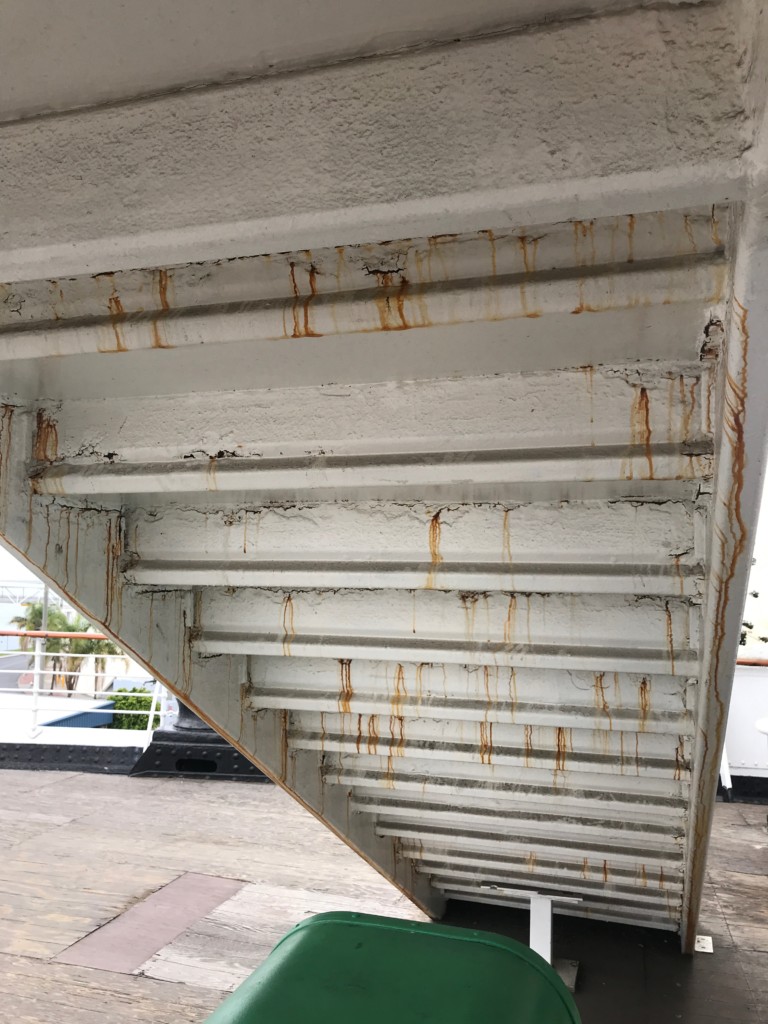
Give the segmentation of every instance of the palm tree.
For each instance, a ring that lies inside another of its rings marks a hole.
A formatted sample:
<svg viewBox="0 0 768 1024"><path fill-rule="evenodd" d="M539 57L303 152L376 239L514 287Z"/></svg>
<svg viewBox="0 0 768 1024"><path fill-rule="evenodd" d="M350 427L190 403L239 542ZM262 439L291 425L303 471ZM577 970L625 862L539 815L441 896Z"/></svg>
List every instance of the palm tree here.
<svg viewBox="0 0 768 1024"><path fill-rule="evenodd" d="M103 639L51 637L46 640L45 655L52 674L52 688L62 683L70 695L74 690L85 659L90 655L95 655L95 673L104 672L106 656L120 654L119 648L112 641ZM71 620L60 608L48 607L48 630L55 632L90 632L93 627L87 619L76 613ZM26 606L25 615L13 617L12 623L21 629L33 631L42 629L43 607L41 602L33 602ZM30 638L22 637L20 643L21 650L30 650ZM62 655L73 655L65 660Z"/></svg>

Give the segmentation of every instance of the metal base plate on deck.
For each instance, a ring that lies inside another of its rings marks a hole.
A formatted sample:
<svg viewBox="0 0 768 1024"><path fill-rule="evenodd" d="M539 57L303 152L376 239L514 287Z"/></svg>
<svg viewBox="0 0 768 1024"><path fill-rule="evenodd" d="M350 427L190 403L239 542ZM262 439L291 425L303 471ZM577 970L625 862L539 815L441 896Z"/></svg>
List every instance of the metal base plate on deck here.
<svg viewBox="0 0 768 1024"><path fill-rule="evenodd" d="M169 777L189 777L235 781L248 781L269 782L268 778L225 740L212 730L183 730L169 728L156 731L149 746L139 758L129 773L133 776Z"/></svg>

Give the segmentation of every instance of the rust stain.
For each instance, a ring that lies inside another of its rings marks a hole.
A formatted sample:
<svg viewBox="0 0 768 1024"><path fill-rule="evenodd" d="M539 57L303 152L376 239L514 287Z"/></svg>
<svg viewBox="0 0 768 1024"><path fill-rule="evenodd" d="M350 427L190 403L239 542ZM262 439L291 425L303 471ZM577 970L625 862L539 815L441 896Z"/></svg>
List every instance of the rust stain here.
<svg viewBox="0 0 768 1024"><path fill-rule="evenodd" d="M374 297L378 312L381 330L386 331L405 330L411 326L406 316L405 303L408 294L409 282L404 274L393 271L373 271L379 291Z"/></svg>
<svg viewBox="0 0 768 1024"><path fill-rule="evenodd" d="M423 671L427 664L425 663L421 663L416 666L416 691L417 703L421 706L423 695ZM404 690L404 683L403 688Z"/></svg>
<svg viewBox="0 0 768 1024"><path fill-rule="evenodd" d="M405 750L405 729L404 724L405 720L403 716L395 716L398 723L398 739L396 751L397 756L400 757L404 756Z"/></svg>
<svg viewBox="0 0 768 1024"><path fill-rule="evenodd" d="M651 707L651 699L649 682L647 678L643 677L640 682L639 687L639 706L641 715L640 730L645 732L647 720L647 717Z"/></svg>
<svg viewBox="0 0 768 1024"><path fill-rule="evenodd" d="M367 725L367 753L376 755L378 749L379 736L378 729L378 719L376 715L369 715Z"/></svg>
<svg viewBox="0 0 768 1024"><path fill-rule="evenodd" d="M291 644L295 636L294 609L294 605L292 595L288 594L283 597L282 614L283 638L282 644L283 656L291 656Z"/></svg>
<svg viewBox="0 0 768 1024"><path fill-rule="evenodd" d="M487 237L490 248L491 270L491 275L496 278L497 272L497 259L496 238L494 232L489 229L480 232Z"/></svg>
<svg viewBox="0 0 768 1024"><path fill-rule="evenodd" d="M342 714L346 714L350 713L350 703L353 696L353 691L351 677L351 659L339 659L340 671L341 687L338 700L339 709Z"/></svg>
<svg viewBox="0 0 768 1024"><path fill-rule="evenodd" d="M715 703L714 742L710 743L707 731L701 732L704 744L703 764L698 783L698 803L702 811L695 816L694 834L691 838L694 853L691 872L695 887L703 872L707 830L711 814L710 796L720 767L716 755L721 746L727 713L727 708L720 691L722 672L729 672L729 666L722 667L723 649L726 638L726 615L737 570L747 545L748 531L743 518L742 499L746 461L745 444L745 423L747 391L749 343L748 310L734 295L733 306L738 334L740 365L735 376L727 369L724 393L723 437L731 452L733 485L723 500L726 528L715 524L714 531L719 547L719 558L713 558L713 562L723 567L713 613L714 624L709 678ZM694 934L698 906L695 898L691 902L686 926L688 935Z"/></svg>
<svg viewBox="0 0 768 1024"><path fill-rule="evenodd" d="M169 349L175 347L164 339L158 321L152 319L150 326L152 337L152 347L159 349Z"/></svg>
<svg viewBox="0 0 768 1024"><path fill-rule="evenodd" d="M609 878L609 874L607 860L603 860L603 867L602 871L603 879L604 884L608 884Z"/></svg>
<svg viewBox="0 0 768 1024"><path fill-rule="evenodd" d="M468 593L460 593L459 596L464 611L465 621L465 631L468 639L472 640L474 631L477 611L478 602L481 595L477 593L470 592Z"/></svg>
<svg viewBox="0 0 768 1024"><path fill-rule="evenodd" d="M118 628L122 620L122 595L120 566L123 547L122 538L122 519L110 516L107 520L105 549L106 555L105 604L104 622L110 626L114 617Z"/></svg>
<svg viewBox="0 0 768 1024"><path fill-rule="evenodd" d="M589 872L589 863L588 858L584 857L582 862L582 866L581 873L583 879L587 879Z"/></svg>
<svg viewBox="0 0 768 1024"><path fill-rule="evenodd" d="M516 633L517 594L509 594L508 606L504 626L504 643L511 644Z"/></svg>
<svg viewBox="0 0 768 1024"><path fill-rule="evenodd" d="M513 666L509 670L509 693L512 706L512 715L514 720L518 698L516 670Z"/></svg>
<svg viewBox="0 0 768 1024"><path fill-rule="evenodd" d="M595 265L597 260L594 227L594 221L583 221L577 220L573 222L574 244L574 253L575 265L580 266L586 264ZM585 255L585 250L587 243L590 251Z"/></svg>
<svg viewBox="0 0 768 1024"><path fill-rule="evenodd" d="M405 675L403 665L398 663L395 670L395 692L394 697L391 703L393 714L398 716L401 712L402 706L407 697L407 693L405 685ZM419 665L417 668L417 676L420 666Z"/></svg>
<svg viewBox="0 0 768 1024"><path fill-rule="evenodd" d="M440 552L441 534L441 524L440 517L443 510L439 509L429 520L428 529L428 539L430 554L431 567L426 584L426 588L431 589L434 585L434 575L435 567L442 563L443 559Z"/></svg>
<svg viewBox="0 0 768 1024"><path fill-rule="evenodd" d="M357 728L356 747L356 751L359 755L361 749L362 739L362 714L357 714Z"/></svg>
<svg viewBox="0 0 768 1024"><path fill-rule="evenodd" d="M489 666L483 666L483 681L486 705L486 715L493 702L490 691L490 670Z"/></svg>
<svg viewBox="0 0 768 1024"><path fill-rule="evenodd" d="M534 851L530 851L527 856L527 868L530 874L536 870L537 856Z"/></svg>
<svg viewBox="0 0 768 1024"><path fill-rule="evenodd" d="M719 232L719 221L716 215L716 208L713 204L711 211L710 220L710 232L712 240L715 246L722 249L723 242Z"/></svg>
<svg viewBox="0 0 768 1024"><path fill-rule="evenodd" d="M566 769L566 756L568 749L568 730L563 727L556 727L555 767L554 772L556 777L558 773L563 773Z"/></svg>
<svg viewBox="0 0 768 1024"><path fill-rule="evenodd" d="M166 311L170 309L168 295L169 273L167 269L157 269L156 274L159 300L162 309Z"/></svg>
<svg viewBox="0 0 768 1024"><path fill-rule="evenodd" d="M281 755L281 759L280 778L285 782L287 775L288 749L288 738L289 712L286 710L281 710L281 728L280 733Z"/></svg>
<svg viewBox="0 0 768 1024"><path fill-rule="evenodd" d="M302 295L296 276L296 263L292 261L289 264L289 276L293 295L292 306L292 330L291 334L292 338L309 337L320 337L320 333L312 328L310 315L310 307L317 294L317 268L311 262L307 271L309 290L306 295Z"/></svg>
<svg viewBox="0 0 768 1024"><path fill-rule="evenodd" d="M0 416L0 439L2 442L2 449L0 452L0 472L7 468L10 462L10 453L11 449L13 417L15 411L15 407L9 404L2 404Z"/></svg>
<svg viewBox="0 0 768 1024"><path fill-rule="evenodd" d="M609 729L613 729L612 718L604 687L604 682L605 672L594 673L594 679L595 701L596 707L604 713L609 723Z"/></svg>
<svg viewBox="0 0 768 1024"><path fill-rule="evenodd" d="M532 726L530 725L524 725L524 763L525 767L529 767L533 749Z"/></svg>
<svg viewBox="0 0 768 1024"><path fill-rule="evenodd" d="M665 879L664 870L661 865L659 869L658 884L658 889L665 889Z"/></svg>
<svg viewBox="0 0 768 1024"><path fill-rule="evenodd" d="M673 623L672 612L669 605L669 602L665 602L666 636L670 659L671 671L672 676L676 674L675 665L675 652L673 630Z"/></svg>
<svg viewBox="0 0 768 1024"><path fill-rule="evenodd" d="M678 379L678 386L681 410L681 440L686 441L691 440L691 431L693 418L696 407L696 381L692 380L687 394L685 384L685 377L681 374Z"/></svg>
<svg viewBox="0 0 768 1024"><path fill-rule="evenodd" d="M33 447L33 459L39 462L54 462L58 457L58 434L56 422L43 409L38 409L36 416L36 428Z"/></svg>
<svg viewBox="0 0 768 1024"><path fill-rule="evenodd" d="M215 456L210 456L208 462L206 473L206 481L207 489L214 491L218 489L216 472L217 468L217 460Z"/></svg>
<svg viewBox="0 0 768 1024"><path fill-rule="evenodd" d="M685 736L678 736L678 742L675 748L675 762L674 781L681 781L683 773L686 769L685 756Z"/></svg>
<svg viewBox="0 0 768 1024"><path fill-rule="evenodd" d="M627 262L630 263L634 262L634 242L636 222L636 218L634 214L627 215Z"/></svg>
<svg viewBox="0 0 768 1024"><path fill-rule="evenodd" d="M677 579L678 591L680 596L684 596L684 588L685 586L684 577L681 564L681 556L676 554L673 558L675 566L675 570Z"/></svg>
<svg viewBox="0 0 768 1024"><path fill-rule="evenodd" d="M502 536L502 556L503 560L511 564L513 560L512 556L511 539L509 524L509 516L511 509L507 508L503 511Z"/></svg>
<svg viewBox="0 0 768 1024"><path fill-rule="evenodd" d="M690 217L689 215L683 214L683 220L684 230L692 253L696 253L698 251L695 239Z"/></svg>
<svg viewBox="0 0 768 1024"><path fill-rule="evenodd" d="M648 881L646 867L643 863L640 869L641 886L647 887Z"/></svg>
<svg viewBox="0 0 768 1024"><path fill-rule="evenodd" d="M493 722L479 722L480 742L480 758L481 764L491 764L493 752Z"/></svg>
<svg viewBox="0 0 768 1024"><path fill-rule="evenodd" d="M634 394L630 415L630 429L631 445L645 448L645 458L647 462L647 471L645 479L654 479L654 467L652 449L652 433L650 421L650 402L647 388L643 386L635 386L633 390ZM634 474L633 466L634 458L630 458L629 479L632 479Z"/></svg>
<svg viewBox="0 0 768 1024"><path fill-rule="evenodd" d="M120 325L121 321L125 318L125 310L116 289L113 273L107 275L110 279L112 287L112 293L107 302L111 323L112 330L114 335L116 347L114 350L105 350L121 352L127 351Z"/></svg>
<svg viewBox="0 0 768 1024"><path fill-rule="evenodd" d="M308 272L309 294L305 298L303 302L303 321L304 335L310 337L315 337L320 336L316 331L312 329L310 322L310 304L317 295L317 270L314 264L310 264Z"/></svg>
<svg viewBox="0 0 768 1024"><path fill-rule="evenodd" d="M517 238L521 253L525 275L528 276L535 272L539 238L531 238L524 235ZM542 315L541 310L533 310L529 308L526 282L522 280L519 286L522 312L526 317L537 318Z"/></svg>
<svg viewBox="0 0 768 1024"><path fill-rule="evenodd" d="M431 518L429 522L429 544L431 563L435 565L442 563L443 559L440 553L441 529L440 517L443 509L436 512Z"/></svg>

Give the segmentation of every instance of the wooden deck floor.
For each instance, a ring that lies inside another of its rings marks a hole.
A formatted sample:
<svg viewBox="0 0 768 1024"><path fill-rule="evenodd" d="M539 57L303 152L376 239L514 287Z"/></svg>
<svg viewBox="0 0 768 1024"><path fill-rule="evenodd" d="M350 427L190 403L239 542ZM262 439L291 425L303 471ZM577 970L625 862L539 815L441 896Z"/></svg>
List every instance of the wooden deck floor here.
<svg viewBox="0 0 768 1024"><path fill-rule="evenodd" d="M5 771L0 780L0 1019L17 1024L190 1024L201 1021L233 986L262 960L278 937L304 916L332 908L417 918L422 916L372 870L274 786L161 780L63 773ZM752 1024L768 1021L768 836L765 806L719 805L709 868L705 908L700 931L714 936L715 954L682 959L675 938L641 930L556 919L556 954L581 961L579 1003L585 1024L663 1024L677 1022ZM79 940L141 902L187 872L243 880L233 895L151 953L131 974L56 962ZM527 928L522 916L455 904L448 920L522 936Z"/></svg>

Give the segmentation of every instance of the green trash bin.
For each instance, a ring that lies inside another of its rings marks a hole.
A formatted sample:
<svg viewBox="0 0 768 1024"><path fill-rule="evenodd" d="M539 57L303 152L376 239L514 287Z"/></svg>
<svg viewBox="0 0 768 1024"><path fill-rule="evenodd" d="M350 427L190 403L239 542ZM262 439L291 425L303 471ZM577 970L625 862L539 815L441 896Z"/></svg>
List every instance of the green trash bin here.
<svg viewBox="0 0 768 1024"><path fill-rule="evenodd" d="M212 1014L207 1024L425 1024L579 1024L580 1020L573 998L557 974L543 958L519 942L493 934L428 923L419 923L352 913L324 913L299 924L280 941L265 962Z"/></svg>

